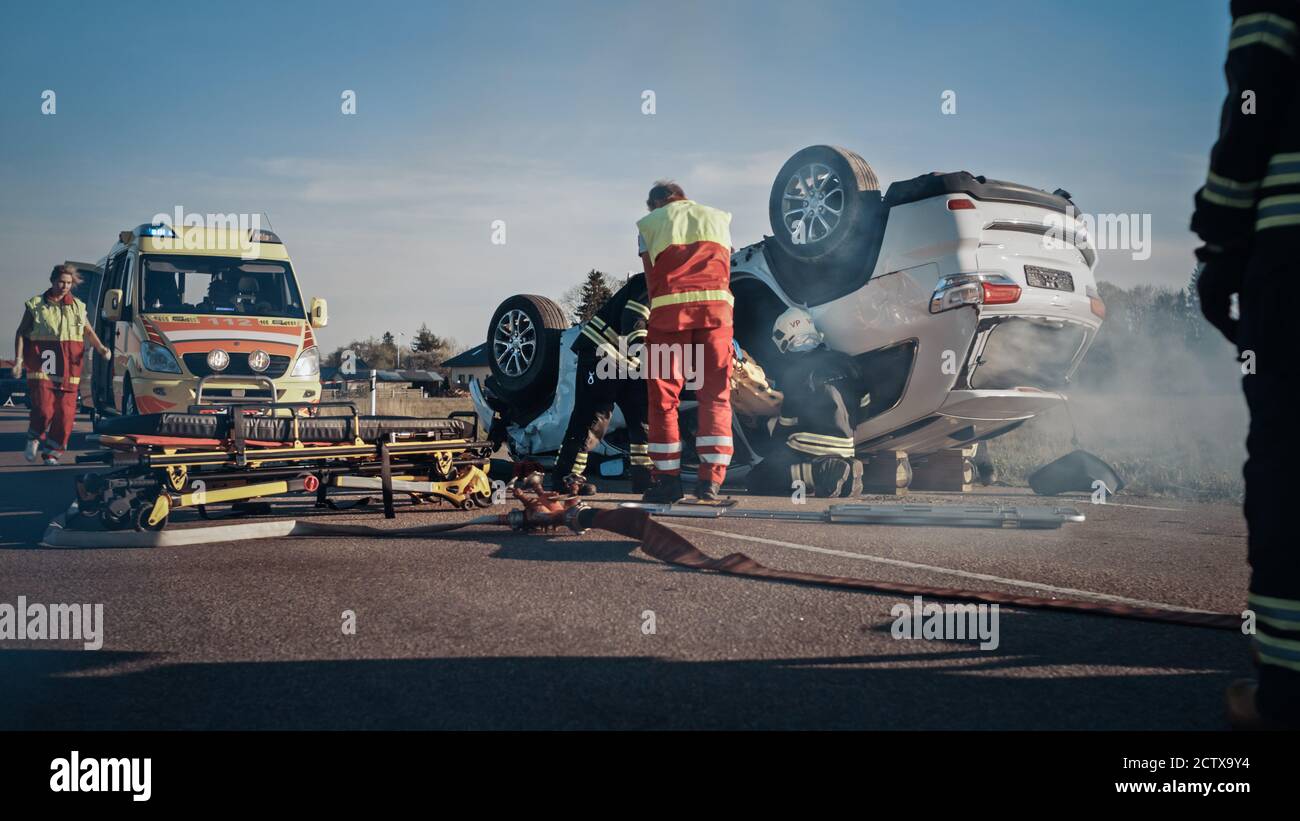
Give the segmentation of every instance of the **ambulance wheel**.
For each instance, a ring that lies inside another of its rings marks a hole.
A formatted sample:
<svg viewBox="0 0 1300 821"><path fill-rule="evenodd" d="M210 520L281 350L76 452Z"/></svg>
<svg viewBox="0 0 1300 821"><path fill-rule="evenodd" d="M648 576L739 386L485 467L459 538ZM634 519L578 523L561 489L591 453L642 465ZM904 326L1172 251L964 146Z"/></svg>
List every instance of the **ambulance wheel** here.
<svg viewBox="0 0 1300 821"><path fill-rule="evenodd" d="M139 414L129 375L125 380L122 399L122 414L125 416L134 416Z"/></svg>

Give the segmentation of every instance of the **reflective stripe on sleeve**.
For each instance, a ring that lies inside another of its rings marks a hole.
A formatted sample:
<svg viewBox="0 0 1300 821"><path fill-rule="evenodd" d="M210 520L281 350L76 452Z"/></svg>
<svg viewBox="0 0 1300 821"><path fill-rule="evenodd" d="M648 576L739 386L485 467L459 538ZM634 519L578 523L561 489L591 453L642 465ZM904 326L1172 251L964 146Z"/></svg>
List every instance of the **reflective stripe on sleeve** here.
<svg viewBox="0 0 1300 821"><path fill-rule="evenodd" d="M1275 155L1271 159L1267 171L1267 175L1262 184L1264 188L1296 184L1300 184L1300 153L1284 153Z"/></svg>
<svg viewBox="0 0 1300 821"><path fill-rule="evenodd" d="M1256 227L1257 231L1280 227L1300 225L1300 195L1284 195L1263 198L1258 204Z"/></svg>
<svg viewBox="0 0 1300 821"><path fill-rule="evenodd" d="M1276 49L1289 56L1294 56L1297 31L1295 23L1280 15L1268 13L1258 13L1242 16L1234 21L1230 34L1229 51L1256 45L1262 45Z"/></svg>
<svg viewBox="0 0 1300 821"><path fill-rule="evenodd" d="M1211 171L1208 175L1206 184L1202 191L1202 196L1206 201L1226 207L1246 209L1254 207L1257 193L1260 186L1259 181L1247 182L1235 181L1217 174Z"/></svg>

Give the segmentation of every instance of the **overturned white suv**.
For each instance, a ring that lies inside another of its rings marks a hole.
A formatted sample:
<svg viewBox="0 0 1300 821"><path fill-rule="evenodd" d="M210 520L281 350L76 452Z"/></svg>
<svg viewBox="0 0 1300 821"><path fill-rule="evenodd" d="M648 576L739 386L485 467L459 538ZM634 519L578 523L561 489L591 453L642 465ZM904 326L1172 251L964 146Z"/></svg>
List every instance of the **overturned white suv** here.
<svg viewBox="0 0 1300 821"><path fill-rule="evenodd" d="M1097 257L1068 193L1045 191L959 172L929 174L892 184L883 194L870 167L859 155L842 148L818 145L803 149L784 164L773 185L768 208L774 235L737 251L731 260L737 342L762 366L780 357L770 336L774 319L790 305L806 307L830 348L856 356L871 395L854 420L856 448L860 457L903 451L913 458L989 440L1066 400L1060 392L1080 363L1105 316L1094 278ZM558 451L572 406L575 357L568 349L574 333L559 307L544 297L520 295L505 300L491 319L487 338L492 377L470 388L478 413L488 423L494 410L507 412L512 456L546 461ZM768 427L735 419L737 446L729 476L740 478L764 453ZM600 452L612 457L624 454L626 438L617 414ZM684 434L694 425L693 403L683 403ZM600 473L615 475L623 466L612 460Z"/></svg>

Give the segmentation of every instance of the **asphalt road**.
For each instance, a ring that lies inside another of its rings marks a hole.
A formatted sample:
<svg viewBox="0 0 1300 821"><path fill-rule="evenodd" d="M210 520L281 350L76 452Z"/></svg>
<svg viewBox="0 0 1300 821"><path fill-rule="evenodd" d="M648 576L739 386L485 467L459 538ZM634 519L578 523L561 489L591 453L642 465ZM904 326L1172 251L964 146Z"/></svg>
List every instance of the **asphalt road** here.
<svg viewBox="0 0 1300 821"><path fill-rule="evenodd" d="M981 650L977 641L893 639L891 608L907 598L688 572L652 560L628 540L603 533L543 537L481 527L431 539L278 539L161 549L56 550L35 547L48 521L69 505L76 467L31 466L21 456L25 419L20 410L0 410L0 602L103 603L104 647L90 652L75 642L0 640L0 728L120 729L151 728L1044 728L1223 729L1222 688L1250 670L1247 641L1233 632L1003 607L996 650ZM1236 506L1120 497L1104 507L1073 499L1089 520L1054 531L974 530L729 521L697 523L681 531L713 557L742 551L771 567L921 584L1080 598L1112 597L1214 611L1241 612L1245 598L1245 525ZM391 524L377 514L329 514L329 520L402 527L460 520L477 514L407 506ZM979 493L977 500L1043 504L1021 490ZM907 501L959 504L958 494L913 494ZM741 498L743 507L785 506L789 500ZM356 633L345 636L341 620L348 609L356 614ZM655 631L645 633L646 611L653 611ZM80 422L74 448L88 428Z"/></svg>

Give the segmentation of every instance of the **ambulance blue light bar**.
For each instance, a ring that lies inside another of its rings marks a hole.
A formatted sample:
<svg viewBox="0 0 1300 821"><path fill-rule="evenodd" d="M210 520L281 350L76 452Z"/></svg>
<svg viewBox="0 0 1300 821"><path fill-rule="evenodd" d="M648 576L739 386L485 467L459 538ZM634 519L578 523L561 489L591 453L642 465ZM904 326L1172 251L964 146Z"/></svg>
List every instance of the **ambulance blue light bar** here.
<svg viewBox="0 0 1300 821"><path fill-rule="evenodd" d="M121 232L124 234L132 233L137 236L146 237L155 237L176 238L176 234L169 225L158 223L152 224L143 224L139 226L132 232Z"/></svg>
<svg viewBox="0 0 1300 821"><path fill-rule="evenodd" d="M250 229L249 241L257 243L268 243L283 244L280 238L272 231L265 229Z"/></svg>

